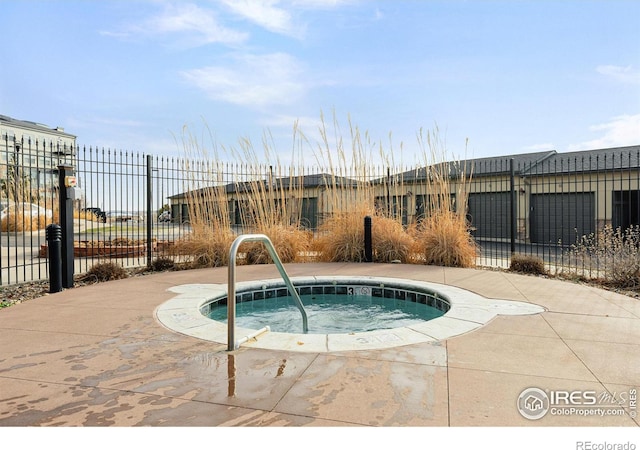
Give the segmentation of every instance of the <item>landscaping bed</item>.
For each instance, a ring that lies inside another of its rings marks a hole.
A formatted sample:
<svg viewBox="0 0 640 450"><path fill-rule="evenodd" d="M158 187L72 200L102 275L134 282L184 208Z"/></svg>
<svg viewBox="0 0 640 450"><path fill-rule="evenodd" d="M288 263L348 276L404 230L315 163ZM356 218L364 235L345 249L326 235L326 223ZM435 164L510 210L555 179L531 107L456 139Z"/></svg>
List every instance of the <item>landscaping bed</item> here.
<svg viewBox="0 0 640 450"><path fill-rule="evenodd" d="M146 253L147 245L145 240L116 239L109 241L102 240L100 241L74 241L74 257L133 257L142 256ZM44 244L40 246L39 257L45 258L48 257L48 245ZM156 250L156 241L152 240L152 250Z"/></svg>

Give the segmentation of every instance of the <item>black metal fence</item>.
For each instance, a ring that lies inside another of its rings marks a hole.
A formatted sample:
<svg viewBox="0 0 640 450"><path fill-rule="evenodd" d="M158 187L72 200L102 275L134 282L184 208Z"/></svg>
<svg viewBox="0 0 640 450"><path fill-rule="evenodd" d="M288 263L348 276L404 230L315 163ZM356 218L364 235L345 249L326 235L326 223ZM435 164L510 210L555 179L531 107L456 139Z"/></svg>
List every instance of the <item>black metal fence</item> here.
<svg viewBox="0 0 640 450"><path fill-rule="evenodd" d="M590 277L597 277L626 261L633 263L634 256L640 257L637 251L640 216L640 147L621 148L560 154L534 154L505 159L494 159L477 162L468 201L474 237L481 244L484 264L505 266L513 253L533 255L545 260L552 272L571 271Z"/></svg>
<svg viewBox="0 0 640 450"><path fill-rule="evenodd" d="M74 244L74 274L85 273L98 261L113 260L126 267L145 266L156 258L169 254L171 246L191 233L194 201L215 190L218 205L223 194L225 221L236 232L252 231L252 196L265 196L273 211L286 209L290 219L315 232L334 211L367 196L380 209L409 227L419 221L431 194L426 172L419 167L402 170L387 167L342 169L315 167L282 167L265 164L221 163L214 161L165 157L87 147L63 148L53 144L17 143L5 138L0 147L0 199L4 210L0 228L0 285L47 279L49 272L44 225L59 221L59 196L58 165L72 165L77 181L73 226ZM481 250L477 261L478 265L507 267L513 254L531 255L542 258L552 272L572 270L588 276L597 276L615 263L616 252L603 252L599 246L619 229L623 247L634 239L626 230L636 230L640 223L640 146L561 154L546 152L462 161L450 169L451 198L456 207L465 207L472 234ZM341 191L340 205L327 192Z"/></svg>
<svg viewBox="0 0 640 450"><path fill-rule="evenodd" d="M41 264L37 256L38 250L43 243L45 225L57 219L54 215L54 204L57 200L58 190L56 174L58 165L73 161L75 149L52 142L36 142L29 140L18 141L4 134L0 143L0 285L32 280L46 279L48 275L47 264Z"/></svg>

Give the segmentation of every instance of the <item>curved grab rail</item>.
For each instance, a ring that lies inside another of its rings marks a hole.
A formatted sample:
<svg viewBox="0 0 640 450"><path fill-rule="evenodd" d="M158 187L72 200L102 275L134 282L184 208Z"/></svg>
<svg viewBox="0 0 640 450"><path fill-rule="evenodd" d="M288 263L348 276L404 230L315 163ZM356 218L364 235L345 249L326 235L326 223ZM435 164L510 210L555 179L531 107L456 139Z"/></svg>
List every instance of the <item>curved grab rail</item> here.
<svg viewBox="0 0 640 450"><path fill-rule="evenodd" d="M235 340L236 290L236 259L238 250L241 244L245 242L263 242L289 290L296 304L302 315L304 333L308 332L307 314L303 304L284 267L270 239L265 234L245 234L237 237L232 244L230 249L228 269L227 319L228 333L228 352L238 348L240 343Z"/></svg>

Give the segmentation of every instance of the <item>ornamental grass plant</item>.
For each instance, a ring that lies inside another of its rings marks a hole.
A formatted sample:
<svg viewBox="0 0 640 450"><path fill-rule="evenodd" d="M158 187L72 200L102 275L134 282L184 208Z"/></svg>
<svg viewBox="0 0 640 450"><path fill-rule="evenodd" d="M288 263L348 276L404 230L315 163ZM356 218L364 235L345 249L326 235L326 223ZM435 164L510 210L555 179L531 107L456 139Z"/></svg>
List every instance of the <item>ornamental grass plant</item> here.
<svg viewBox="0 0 640 450"><path fill-rule="evenodd" d="M416 261L425 264L452 267L474 267L478 251L475 243L469 234L468 225L453 212L441 211L426 218L412 229L415 244L414 248Z"/></svg>
<svg viewBox="0 0 640 450"><path fill-rule="evenodd" d="M409 234L398 220L385 216L377 215L372 218L372 234L373 262L384 263L390 263L394 262L407 263L413 262L415 259L412 252L415 245L414 238Z"/></svg>
<svg viewBox="0 0 640 450"><path fill-rule="evenodd" d="M0 230L4 232L12 232L35 231L44 229L50 221L45 215L34 216L22 212L22 211L10 210L9 214L0 220Z"/></svg>
<svg viewBox="0 0 640 450"><path fill-rule="evenodd" d="M365 217L369 216L372 220L372 240L373 262L383 263L398 262L407 263L412 261L413 239L405 230L400 222L394 219L377 214L364 204L354 206L353 211L336 213L321 226L318 237L314 239L314 248L318 253L318 260L326 262L365 262L364 227Z"/></svg>
<svg viewBox="0 0 640 450"><path fill-rule="evenodd" d="M329 131L322 116L318 142L313 143L294 125L294 148L310 147L300 151L301 155L314 154L318 169L313 169L314 182L307 186L302 164L283 165L276 156L268 133L263 140L264 156L258 156L250 140L241 138L236 148L223 149L237 164L222 167L215 144L212 161L203 145L187 133L185 140L187 154L200 156L199 166L184 168L190 178L185 190L190 213L191 234L175 246L175 253L192 255L194 264L216 266L228 264L228 252L237 232L265 234L270 238L283 262L305 262L313 254L318 261L345 262L364 262L364 221L367 216L372 218L373 261L385 263L393 262L431 264L467 267L474 266L478 250L471 236L466 217L466 211L470 173L447 160L446 150L437 130L419 135L419 142L426 157L422 180L412 180L411 189L420 191L428 200L425 214L417 221L409 202L416 200L405 184L408 173L396 164L392 145L386 153L382 144L372 142L367 132L363 133L349 121L348 139L343 139L339 123L334 117L333 130ZM240 249L240 259L247 264L272 263L271 258L261 242L245 242ZM313 235L301 224L304 196L312 196L318 204L318 224ZM384 167L376 167L371 161L384 161ZM306 189L310 186L318 191L310 195Z"/></svg>
<svg viewBox="0 0 640 450"><path fill-rule="evenodd" d="M364 218L373 214L372 208L368 205L362 202L353 205L351 211L336 211L326 220L322 223L314 240L313 249L317 254L318 261L329 262L364 262Z"/></svg>
<svg viewBox="0 0 640 450"><path fill-rule="evenodd" d="M236 160L243 160L244 179L235 182L235 190L242 208L241 223L243 230L249 230L253 233L266 235L271 241L282 263L300 262L304 260L310 249L310 234L301 227L302 200L304 192L303 170L292 163L285 169L278 157L274 157L273 145L269 135L265 135L263 142L264 158L259 158L251 142L245 138L238 142L241 154L232 149ZM263 242L245 242L239 249L244 256L244 264L268 264L274 262Z"/></svg>
<svg viewBox="0 0 640 450"><path fill-rule="evenodd" d="M474 267L478 252L478 247L471 234L467 216L468 196L472 170L458 160L449 163L445 144L436 126L434 131L425 132L421 130L418 138L426 164L424 174L424 190L427 194L424 217L411 227L409 231L415 242L414 249L416 261L424 264L455 267Z"/></svg>
<svg viewBox="0 0 640 450"><path fill-rule="evenodd" d="M231 228L229 209L224 176L224 167L218 163L217 150L214 145L213 160L209 159L207 148L185 129L183 140L184 149L187 156L184 161L183 173L187 174L184 183L185 200L189 209L189 224L191 231L186 237L177 241L172 250L172 255L186 255L186 264L195 267L216 267L228 265L229 250L235 238Z"/></svg>
<svg viewBox="0 0 640 450"><path fill-rule="evenodd" d="M331 139L323 118L320 131L321 138L315 151L317 161L319 166L327 168L326 187L326 203L330 212L319 228L313 247L317 252L319 261L338 262L364 262L364 221L367 216L372 217L372 236L373 258L375 262L410 261L411 237L404 231L401 221L403 210L391 208L391 198L401 198L402 183L395 178L378 176L384 172L373 165L374 154L377 150L381 159L387 162L387 173L391 173L392 155L386 155L381 146L377 148L371 141L368 133L363 133L349 121L349 140L346 144L341 135L339 125L334 116L333 127L333 139Z"/></svg>
<svg viewBox="0 0 640 450"><path fill-rule="evenodd" d="M278 161L268 164L271 149L267 139L264 140L265 159L268 163L261 162L249 139L240 139L238 148L221 149L238 162L231 166L221 164L217 149L214 145L214 161L210 160L206 148L188 133L184 147L189 154L198 156L199 166L186 172L191 174L190 186L185 189L188 194L186 200L189 206L191 233L175 247L176 253L193 255L193 263L198 266L215 266L228 265L228 252L236 236L232 229L231 216L240 217L242 232L264 234L270 238L282 262L299 262L309 253L310 236L300 225L300 215L303 185L293 166L288 168L288 176L282 176L283 171ZM245 242L240 248L240 263L255 264L272 263L271 257L262 242ZM231 186L236 199L232 204L228 196ZM234 174L233 181L225 178L230 172Z"/></svg>

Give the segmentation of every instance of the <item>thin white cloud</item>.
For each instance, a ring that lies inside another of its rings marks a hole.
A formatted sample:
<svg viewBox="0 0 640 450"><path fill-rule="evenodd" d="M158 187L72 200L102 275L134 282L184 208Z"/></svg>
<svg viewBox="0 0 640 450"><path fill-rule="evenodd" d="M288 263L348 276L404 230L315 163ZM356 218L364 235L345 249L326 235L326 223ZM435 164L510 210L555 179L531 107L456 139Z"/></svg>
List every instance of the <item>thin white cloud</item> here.
<svg viewBox="0 0 640 450"><path fill-rule="evenodd" d="M336 8L348 4L358 3L360 0L292 0L291 3L294 6L307 9L325 9Z"/></svg>
<svg viewBox="0 0 640 450"><path fill-rule="evenodd" d="M633 115L623 115L612 118L609 122L592 126L590 127L590 131L602 134L599 138L577 144L571 145L567 149L571 151L628 146L633 145L640 145L640 113Z"/></svg>
<svg viewBox="0 0 640 450"><path fill-rule="evenodd" d="M163 5L163 11L139 23L127 26L119 30L104 30L99 33L106 36L125 39L141 35L159 36L172 34L179 35L176 43L182 46L197 46L214 43L234 45L246 42L250 37L249 32L242 31L224 26L217 13L224 13L220 7L271 32L298 38L303 37L306 27L298 13L308 10L334 9L360 0L217 0L217 6L203 7L195 3L185 3L160 0L159 4ZM380 18L380 13L376 9L376 17Z"/></svg>
<svg viewBox="0 0 640 450"><path fill-rule="evenodd" d="M221 0L222 3L233 12L262 27L272 32L287 35L296 35L300 33L300 29L293 22L291 13L283 8L279 7L280 0Z"/></svg>
<svg viewBox="0 0 640 450"><path fill-rule="evenodd" d="M625 83L640 84L640 71L635 69L631 66L621 67L623 66L607 65L601 65L596 68L597 72L608 77L613 79L613 80Z"/></svg>
<svg viewBox="0 0 640 450"><path fill-rule="evenodd" d="M237 44L245 42L249 37L248 33L236 31L220 24L214 11L202 8L196 5L188 3L166 4L162 12L145 20L138 24L129 26L123 31L116 32L112 31L101 32L104 35L118 37L128 37L134 35L149 35L153 36L170 35L180 35L180 41L183 45L196 46L214 43Z"/></svg>
<svg viewBox="0 0 640 450"><path fill-rule="evenodd" d="M116 31L102 30L97 33L103 36L116 38L120 39L124 39L129 38L131 34L130 31Z"/></svg>
<svg viewBox="0 0 640 450"><path fill-rule="evenodd" d="M360 0L218 0L232 12L271 32L296 37L303 37L306 28L304 24L296 14L301 11L314 10L326 10L335 9L347 4L356 3ZM374 16L378 19L383 16L377 8Z"/></svg>
<svg viewBox="0 0 640 450"><path fill-rule="evenodd" d="M226 66L213 66L181 72L182 76L190 83L204 91L210 98L234 104L257 108L257 109L270 105L280 105L293 103L304 95L309 87L301 80L303 71L298 62L290 55L283 53L274 53L263 55L238 55L232 63Z"/></svg>

